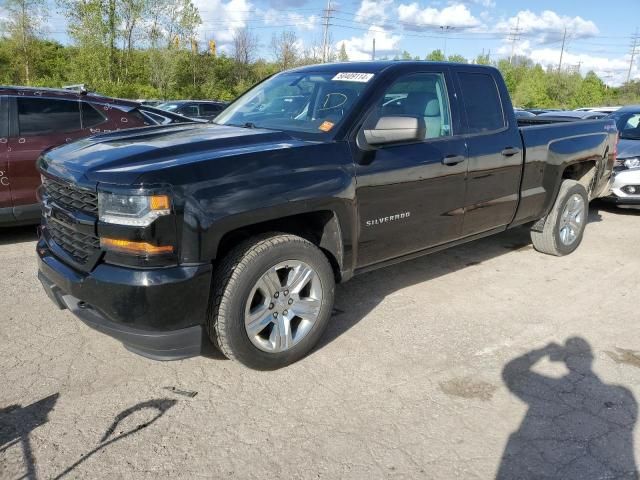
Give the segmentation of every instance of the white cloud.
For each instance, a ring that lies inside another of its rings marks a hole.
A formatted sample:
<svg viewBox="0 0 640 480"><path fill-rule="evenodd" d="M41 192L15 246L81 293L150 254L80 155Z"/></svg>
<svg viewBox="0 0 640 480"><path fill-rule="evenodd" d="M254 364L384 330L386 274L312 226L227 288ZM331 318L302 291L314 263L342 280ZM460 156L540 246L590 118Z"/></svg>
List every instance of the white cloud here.
<svg viewBox="0 0 640 480"><path fill-rule="evenodd" d="M594 21L586 20L579 16L573 17L559 15L555 12L550 10L546 10L539 14L537 14L529 10L525 10L517 13L515 16L500 22L496 25L496 29L507 34L517 27L521 34L533 36L537 37L537 41L547 43L561 40L566 27L568 38L588 38L596 35L600 32Z"/></svg>
<svg viewBox="0 0 640 480"><path fill-rule="evenodd" d="M247 13L252 10L253 6L248 0L229 0L227 3L222 0L194 0L194 5L199 9L202 23L199 29L200 36L206 39L214 38L221 46L224 51L224 45L231 42L236 31L246 27L246 19L252 17Z"/></svg>
<svg viewBox="0 0 640 480"><path fill-rule="evenodd" d="M416 2L409 4L401 4L398 8L398 16L400 21L405 22L403 25L404 29L417 30L425 28L437 28L441 26L448 26L456 28L467 28L476 27L481 24L480 20L474 17L466 5L460 4L451 5L441 9L430 7L422 9Z"/></svg>
<svg viewBox="0 0 640 480"><path fill-rule="evenodd" d="M496 4L495 0L458 0L454 1L450 1L449 3L452 4L459 4L457 3L469 4L478 5L487 8L493 8L497 5Z"/></svg>
<svg viewBox="0 0 640 480"><path fill-rule="evenodd" d="M320 21L319 16L313 15L306 17L298 13L292 12L283 12L279 10L269 9L263 15L265 25L284 25L282 24L292 25L301 30L305 30L310 31L315 29L319 25Z"/></svg>
<svg viewBox="0 0 640 480"><path fill-rule="evenodd" d="M371 60L373 40L375 37L376 45L376 56L380 57L397 53L399 49L399 44L401 39L401 35L395 35L381 27L371 26L366 33L359 37L352 37L346 40L342 40L335 43L336 52L340 50L342 44L344 43L348 56L350 60Z"/></svg>
<svg viewBox="0 0 640 480"><path fill-rule="evenodd" d="M368 22L380 24L386 21L389 13L394 9L392 7L395 0L362 0L359 8L356 14L355 20L359 22Z"/></svg>

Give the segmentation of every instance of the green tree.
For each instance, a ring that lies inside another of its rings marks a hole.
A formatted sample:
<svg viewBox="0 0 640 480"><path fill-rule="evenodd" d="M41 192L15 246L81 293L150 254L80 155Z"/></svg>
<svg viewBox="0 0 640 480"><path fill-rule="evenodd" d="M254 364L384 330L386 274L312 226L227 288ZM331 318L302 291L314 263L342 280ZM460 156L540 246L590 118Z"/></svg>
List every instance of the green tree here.
<svg viewBox="0 0 640 480"><path fill-rule="evenodd" d="M447 61L457 63L468 63L468 60L464 57L461 55L457 54L453 54L453 55L448 56Z"/></svg>
<svg viewBox="0 0 640 480"><path fill-rule="evenodd" d="M478 55L475 60L475 63L481 65L489 65L491 64L490 55L488 54L484 54L484 53Z"/></svg>
<svg viewBox="0 0 640 480"><path fill-rule="evenodd" d="M346 49L345 43L343 42L342 42L338 55L338 61L342 62L346 62L350 60L349 59Z"/></svg>
<svg viewBox="0 0 640 480"><path fill-rule="evenodd" d="M436 49L429 53L425 58L425 60L434 61L444 61L446 60L445 56L441 50L440 49Z"/></svg>
<svg viewBox="0 0 640 480"><path fill-rule="evenodd" d="M41 21L45 7L44 0L3 0L0 5L3 5L7 13L7 19L3 25L3 29L8 33L8 53L13 60L22 66L23 70L23 75L21 75L21 80L28 85L31 84L33 74L32 69L34 61L34 46L41 34Z"/></svg>
<svg viewBox="0 0 640 480"><path fill-rule="evenodd" d="M571 106L574 108L581 106L598 106L603 104L606 94L606 86L598 76L592 71L590 71L581 82L571 102Z"/></svg>

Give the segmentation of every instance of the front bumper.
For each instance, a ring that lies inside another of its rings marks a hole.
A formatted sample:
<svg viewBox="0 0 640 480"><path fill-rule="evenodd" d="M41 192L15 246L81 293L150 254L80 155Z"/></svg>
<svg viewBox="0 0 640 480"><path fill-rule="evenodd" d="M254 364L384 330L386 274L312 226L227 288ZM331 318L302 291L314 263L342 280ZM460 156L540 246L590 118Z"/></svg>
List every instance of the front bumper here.
<svg viewBox="0 0 640 480"><path fill-rule="evenodd" d="M612 180L611 191L609 196L604 199L617 204L626 205L640 205L640 193L630 194L624 191L623 188L630 185L636 186L640 185L640 168L633 169L623 170L614 173Z"/></svg>
<svg viewBox="0 0 640 480"><path fill-rule="evenodd" d="M169 360L185 358L201 354L203 345L208 341L204 328L208 311L211 277L211 265L202 265L175 267L160 269L136 269L100 264L90 273L80 272L68 266L53 255L44 241L40 240L37 246L39 269L38 276L48 296L60 309L68 309L87 325L120 341L131 351L155 360Z"/></svg>

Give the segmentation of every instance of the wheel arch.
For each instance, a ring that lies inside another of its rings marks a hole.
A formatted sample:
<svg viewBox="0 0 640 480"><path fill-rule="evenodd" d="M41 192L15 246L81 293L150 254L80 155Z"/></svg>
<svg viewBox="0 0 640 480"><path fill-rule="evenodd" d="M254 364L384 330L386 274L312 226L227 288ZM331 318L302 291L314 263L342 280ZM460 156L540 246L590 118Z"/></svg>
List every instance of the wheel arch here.
<svg viewBox="0 0 640 480"><path fill-rule="evenodd" d="M330 209L320 209L247 224L230 230L222 235L216 247L215 259L221 259L240 242L251 237L270 232L286 233L296 235L308 240L321 249L328 259L334 271L336 281L344 280L348 275L345 266L345 247L343 231L337 213Z"/></svg>

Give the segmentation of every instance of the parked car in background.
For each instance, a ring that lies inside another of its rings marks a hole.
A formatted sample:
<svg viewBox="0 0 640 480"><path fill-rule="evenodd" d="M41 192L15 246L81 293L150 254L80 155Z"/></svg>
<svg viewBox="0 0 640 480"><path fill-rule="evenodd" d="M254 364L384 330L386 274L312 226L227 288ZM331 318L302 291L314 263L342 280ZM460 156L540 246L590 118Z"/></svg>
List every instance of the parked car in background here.
<svg viewBox="0 0 640 480"><path fill-rule="evenodd" d="M161 109L195 119L213 120L221 111L225 109L227 105L225 102L213 101L203 101L182 100L178 101L173 101L162 103L156 107Z"/></svg>
<svg viewBox="0 0 640 480"><path fill-rule="evenodd" d="M608 114L612 113L616 111L622 107L619 106L608 106L604 107L583 107L575 109L573 110L575 111L594 112L598 112Z"/></svg>
<svg viewBox="0 0 640 480"><path fill-rule="evenodd" d="M608 115L605 113L594 111L580 111L572 110L570 111L551 111L539 114L535 117L538 118L543 119L547 118L552 119L559 121L565 120L567 121L578 120L592 120L604 118Z"/></svg>
<svg viewBox="0 0 640 480"><path fill-rule="evenodd" d="M559 109L536 108L525 109L535 115L537 115L548 112L559 111Z"/></svg>
<svg viewBox="0 0 640 480"><path fill-rule="evenodd" d="M192 122L188 118L169 112L142 106L136 102L115 99L92 94L79 90L18 87L0 87L0 226L39 223L40 211L35 192L40 183L40 177L35 165L37 159L44 150L98 133L151 125Z"/></svg>
<svg viewBox="0 0 640 480"><path fill-rule="evenodd" d="M142 105L153 107L156 107L161 104L166 102L164 100L148 99L137 99L139 100L135 100Z"/></svg>
<svg viewBox="0 0 640 480"><path fill-rule="evenodd" d="M517 119L522 118L526 118L535 117L536 115L526 110L516 108L514 111L515 115Z"/></svg>
<svg viewBox="0 0 640 480"><path fill-rule="evenodd" d="M619 132L618 155L615 165L611 190L611 195L605 199L621 205L640 205L640 104L623 107L607 117L615 120Z"/></svg>

